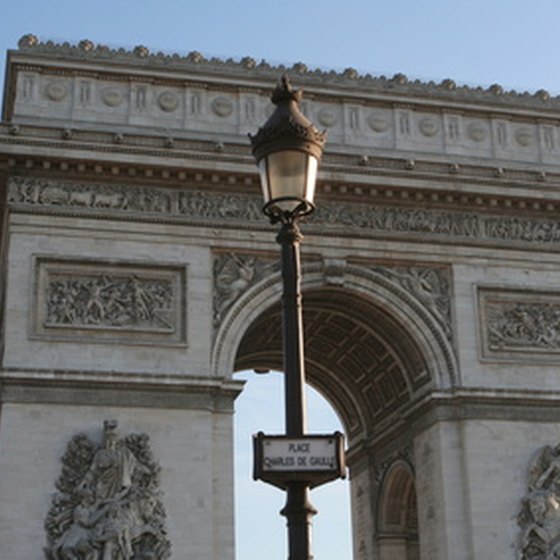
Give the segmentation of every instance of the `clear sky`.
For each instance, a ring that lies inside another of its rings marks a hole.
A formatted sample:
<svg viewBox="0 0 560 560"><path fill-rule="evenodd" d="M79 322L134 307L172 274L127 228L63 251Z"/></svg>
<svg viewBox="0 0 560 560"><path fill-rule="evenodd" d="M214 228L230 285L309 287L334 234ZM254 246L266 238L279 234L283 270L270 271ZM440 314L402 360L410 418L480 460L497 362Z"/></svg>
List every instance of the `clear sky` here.
<svg viewBox="0 0 560 560"><path fill-rule="evenodd" d="M114 47L133 47L142 43L153 51L187 53L196 49L208 57L239 58L246 56L289 65L300 61L313 68L343 70L351 66L362 73L392 75L399 72L414 78L438 82L449 77L461 84L489 86L497 82L507 89L535 91L543 88L560 95L558 26L560 15L560 0L276 0L100 0L85 2L78 0L0 0L2 19L0 51L16 48L18 39L28 32L41 38L75 43L85 38ZM286 558L284 520L277 513L283 504L283 493L250 480L250 433L259 430L274 432L282 430L281 403L280 375L272 375L249 383L249 390L238 400L237 429L238 560L247 560L265 554L267 560L281 560ZM313 492L313 501L320 511L315 524L316 560L338 560L350 557L348 522L344 515L348 507L343 483ZM316 430L332 431L336 423L314 403L309 414Z"/></svg>

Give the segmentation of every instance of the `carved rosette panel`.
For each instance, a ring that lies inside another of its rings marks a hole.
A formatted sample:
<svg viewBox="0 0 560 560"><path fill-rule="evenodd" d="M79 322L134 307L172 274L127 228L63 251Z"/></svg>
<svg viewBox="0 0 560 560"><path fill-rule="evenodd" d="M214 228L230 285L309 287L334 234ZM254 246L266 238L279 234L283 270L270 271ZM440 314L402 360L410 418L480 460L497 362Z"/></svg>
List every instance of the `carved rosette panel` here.
<svg viewBox="0 0 560 560"><path fill-rule="evenodd" d="M57 492L53 497L51 506L45 521L48 546L44 549L47 560L77 559L90 560L120 559L129 560L148 558L155 560L165 560L171 556L171 544L166 536L165 523L166 514L162 503L159 478L160 468L152 455L148 434L131 434L119 439L116 421L106 420L103 425L103 433L100 442L92 441L86 434L78 434L71 439L62 460L62 472L56 483Z"/></svg>
<svg viewBox="0 0 560 560"><path fill-rule="evenodd" d="M12 176L9 180L9 204L12 211L27 211L95 216L99 215L137 219L153 219L196 224L242 227L263 227L264 222L261 210L262 202L259 196L239 194L211 193L194 190L182 190L126 185L75 183ZM394 238L418 238L442 242L524 247L537 246L545 250L558 251L560 246L560 220L527 216L514 217L441 209L395 207L369 204L339 203L325 202L319 206L306 227L310 230L317 227L325 234L338 235L351 233L360 237L374 238L390 236Z"/></svg>
<svg viewBox="0 0 560 560"><path fill-rule="evenodd" d="M373 270L392 280L402 287L408 294L416 299L427 310L443 329L448 339L452 340L451 291L451 281L449 269L443 268L415 266L401 267L375 267Z"/></svg>
<svg viewBox="0 0 560 560"><path fill-rule="evenodd" d="M553 447L547 445L539 450L531 462L527 473L527 492L522 501L517 520L521 529L519 545L519 560L547 560L560 557L560 444Z"/></svg>
<svg viewBox="0 0 560 560"><path fill-rule="evenodd" d="M539 356L549 359L560 360L560 293L540 292L518 290L502 291L494 289L483 288L478 291L479 315L483 356L488 357L521 359L528 354L532 360Z"/></svg>
<svg viewBox="0 0 560 560"><path fill-rule="evenodd" d="M213 307L213 315L214 327L218 327L229 309L247 290L261 280L278 270L279 265L278 260L267 260L253 255L230 253L215 255L213 268L214 284Z"/></svg>
<svg viewBox="0 0 560 560"><path fill-rule="evenodd" d="M113 264L96 261L90 262L37 258L35 265L36 273L33 334L40 337L57 338L76 338L91 337L98 341L122 341L136 343L156 342L165 343L185 343L185 270L178 267L154 266L140 266L129 264Z"/></svg>

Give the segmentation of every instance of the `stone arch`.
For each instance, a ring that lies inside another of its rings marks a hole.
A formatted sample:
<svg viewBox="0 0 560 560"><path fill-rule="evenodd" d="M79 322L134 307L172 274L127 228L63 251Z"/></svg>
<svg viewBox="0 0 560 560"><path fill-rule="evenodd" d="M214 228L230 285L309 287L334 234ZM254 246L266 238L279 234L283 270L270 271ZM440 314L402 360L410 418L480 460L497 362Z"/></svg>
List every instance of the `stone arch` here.
<svg viewBox="0 0 560 560"><path fill-rule="evenodd" d="M323 263L316 262L304 266L302 285L304 293L304 320L306 332L306 365L309 381L331 402L344 424L350 441L364 438L382 429L384 424L391 423L403 408L432 390L455 384L457 368L449 333L441 322L416 295L383 273L357 265L346 265L336 279L329 276ZM216 375L228 377L236 370L263 367L282 370L280 315L281 281L279 273L274 273L252 286L235 301L224 317L216 334L213 355L213 368Z"/></svg>
<svg viewBox="0 0 560 560"><path fill-rule="evenodd" d="M377 511L378 524L377 543L380 560L415 560L419 559L418 536L418 515L414 472L408 463L402 460L397 460L387 470L382 483Z"/></svg>

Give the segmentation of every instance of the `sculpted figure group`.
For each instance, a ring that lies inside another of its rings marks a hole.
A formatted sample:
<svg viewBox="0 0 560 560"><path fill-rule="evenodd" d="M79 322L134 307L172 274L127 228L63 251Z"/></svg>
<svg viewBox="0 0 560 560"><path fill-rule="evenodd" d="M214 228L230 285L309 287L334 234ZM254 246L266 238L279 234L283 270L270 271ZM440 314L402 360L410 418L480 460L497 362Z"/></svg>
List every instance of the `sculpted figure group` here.
<svg viewBox="0 0 560 560"><path fill-rule="evenodd" d="M76 436L71 442L63 459L64 470L57 484L60 491L55 497L45 524L49 542L45 551L47 560L164 560L170 556L170 544L166 537L163 523L165 515L157 489L159 467L152 461L147 435L132 435L122 440L118 439L116 421L104 421L102 445L96 446L84 435Z"/></svg>
<svg viewBox="0 0 560 560"><path fill-rule="evenodd" d="M518 516L518 522L522 529L520 545L520 560L551 560L560 559L560 444L555 447L546 446L540 450L530 466L528 476L528 492L522 502L521 510Z"/></svg>

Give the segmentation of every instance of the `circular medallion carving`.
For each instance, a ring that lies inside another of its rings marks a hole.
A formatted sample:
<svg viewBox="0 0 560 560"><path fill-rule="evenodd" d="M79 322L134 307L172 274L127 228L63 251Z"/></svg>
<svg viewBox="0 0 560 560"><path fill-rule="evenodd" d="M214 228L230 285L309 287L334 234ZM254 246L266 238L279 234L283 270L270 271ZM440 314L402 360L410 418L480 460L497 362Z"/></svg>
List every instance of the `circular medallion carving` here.
<svg viewBox="0 0 560 560"><path fill-rule="evenodd" d="M473 141L478 143L482 142L486 139L487 135L486 129L482 123L478 122L473 122L468 126L467 131L467 136Z"/></svg>
<svg viewBox="0 0 560 560"><path fill-rule="evenodd" d="M211 107L214 113L219 116L224 118L230 116L233 112L234 109L232 100L230 98L223 96L219 96L214 99L211 103Z"/></svg>
<svg viewBox="0 0 560 560"><path fill-rule="evenodd" d="M104 90L101 94L101 98L104 104L110 107L116 107L121 105L123 100L122 94L116 89L109 88Z"/></svg>
<svg viewBox="0 0 560 560"><path fill-rule="evenodd" d="M165 91L158 96L158 104L161 109L165 112L174 112L177 108L179 104L179 100L178 96L174 93L170 91Z"/></svg>
<svg viewBox="0 0 560 560"><path fill-rule="evenodd" d="M432 137L437 134L439 130L439 126L437 121L432 118L427 117L420 120L418 126L420 131L424 136L428 137Z"/></svg>
<svg viewBox="0 0 560 560"><path fill-rule="evenodd" d="M385 117L377 113L373 113L367 118L367 122L369 126L374 132L381 133L386 131L389 129L390 125Z"/></svg>
<svg viewBox="0 0 560 560"><path fill-rule="evenodd" d="M526 147L532 144L533 140L533 133L529 128L523 127L516 130L515 134L515 138L518 144L523 147Z"/></svg>
<svg viewBox="0 0 560 560"><path fill-rule="evenodd" d="M68 91L66 84L62 82L49 82L45 87L45 94L47 98L53 101L58 102L62 101L67 95Z"/></svg>
<svg viewBox="0 0 560 560"><path fill-rule="evenodd" d="M332 110L328 108L324 108L319 112L317 116L319 121L323 126L330 127L334 126L338 121L337 114Z"/></svg>

